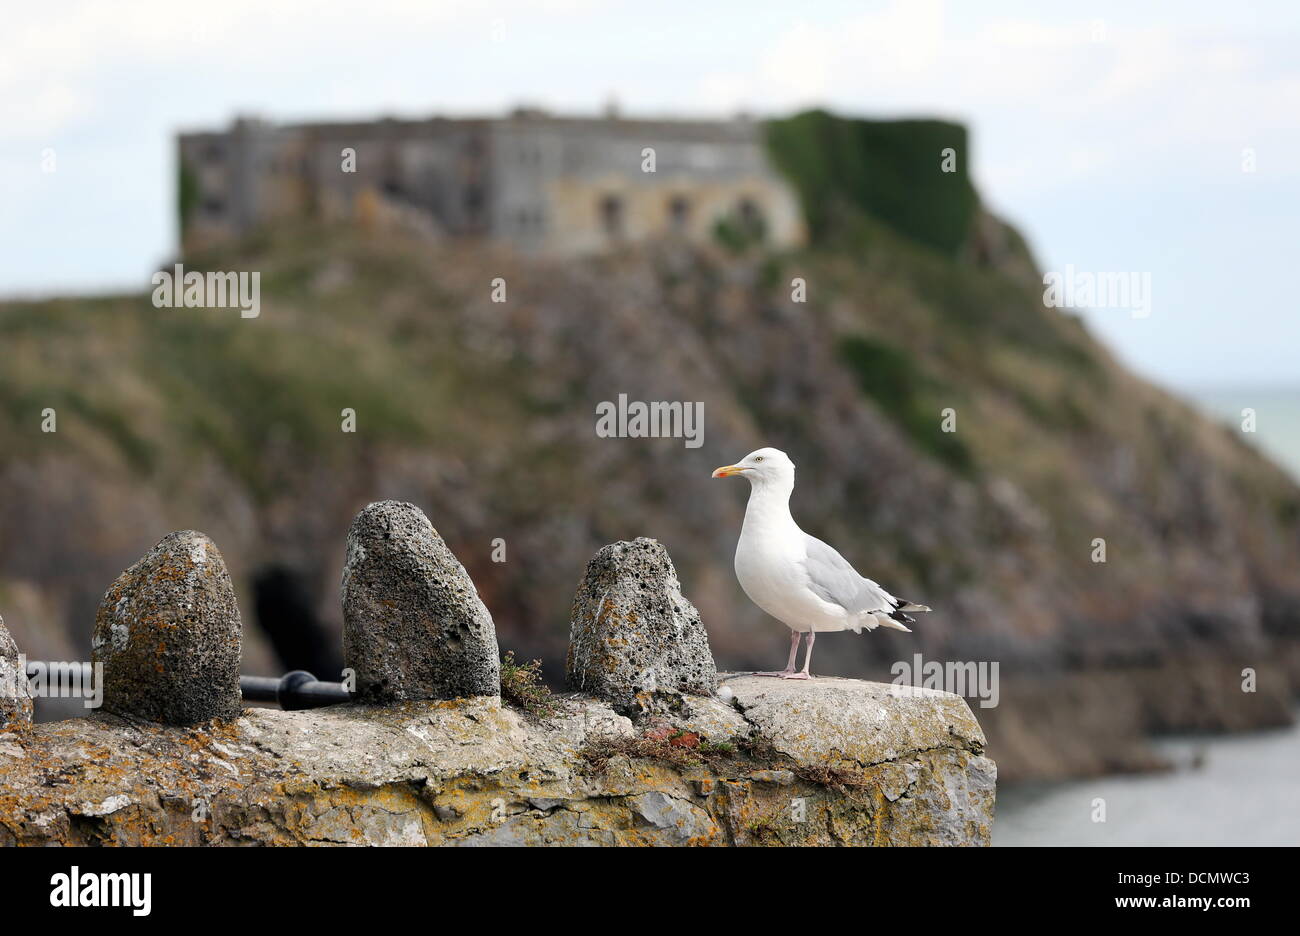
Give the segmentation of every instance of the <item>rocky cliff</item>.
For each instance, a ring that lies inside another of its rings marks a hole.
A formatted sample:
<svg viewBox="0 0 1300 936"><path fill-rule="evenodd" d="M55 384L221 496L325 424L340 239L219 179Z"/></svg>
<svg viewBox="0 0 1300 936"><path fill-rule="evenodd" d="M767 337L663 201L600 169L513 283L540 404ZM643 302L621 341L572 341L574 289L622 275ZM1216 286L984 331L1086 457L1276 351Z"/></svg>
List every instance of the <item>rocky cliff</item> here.
<svg viewBox="0 0 1300 936"><path fill-rule="evenodd" d="M34 725L22 704L0 708L0 845L792 845L987 845L993 816L995 767L983 754L984 736L963 699L947 693L836 679L801 682L714 672L706 636L661 545L649 540L616 544L592 561L588 574L612 576L607 599L588 609L585 581L574 607L601 619L574 616L575 660L624 678L546 700L545 711L514 708L475 678L498 669L468 644L492 641L492 623L462 569L418 508L389 502L368 507L354 525L343 592L357 685L374 704L344 704L314 711L249 710L223 717L224 697L239 687L224 658L239 649L239 633L229 634L228 578L220 553L197 533L171 534L109 588L99 626L107 634L96 659L104 667L104 711L89 717ZM377 610L396 587L403 589L403 616ZM693 636L668 653L658 638L684 631ZM590 684L575 662L569 679ZM12 648L0 623L0 649ZM16 651L0 658L11 669Z"/></svg>

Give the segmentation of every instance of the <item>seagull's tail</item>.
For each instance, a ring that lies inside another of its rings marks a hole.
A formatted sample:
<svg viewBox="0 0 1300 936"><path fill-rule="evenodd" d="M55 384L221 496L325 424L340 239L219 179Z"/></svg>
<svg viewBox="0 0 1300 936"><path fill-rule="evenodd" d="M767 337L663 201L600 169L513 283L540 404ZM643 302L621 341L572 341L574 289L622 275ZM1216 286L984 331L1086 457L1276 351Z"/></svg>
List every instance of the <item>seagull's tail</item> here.
<svg viewBox="0 0 1300 936"><path fill-rule="evenodd" d="M907 632L911 631L907 624L915 623L915 619L905 612L925 612L931 610L929 607L911 602L893 598L894 610L886 614L879 612L875 614L876 621L882 626Z"/></svg>
<svg viewBox="0 0 1300 936"><path fill-rule="evenodd" d="M880 626L911 633L911 629L901 622L903 620L914 623L915 619L913 619L896 611L889 615L882 613L877 613L873 616Z"/></svg>

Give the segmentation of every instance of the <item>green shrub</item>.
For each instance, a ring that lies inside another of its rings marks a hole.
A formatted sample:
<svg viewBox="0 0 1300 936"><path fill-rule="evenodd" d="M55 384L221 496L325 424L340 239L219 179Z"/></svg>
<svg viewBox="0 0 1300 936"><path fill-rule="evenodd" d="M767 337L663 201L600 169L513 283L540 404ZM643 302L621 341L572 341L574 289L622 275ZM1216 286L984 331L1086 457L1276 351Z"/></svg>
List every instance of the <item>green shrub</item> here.
<svg viewBox="0 0 1300 936"><path fill-rule="evenodd" d="M773 161L795 187L801 198L809 231L816 242L825 242L852 229L855 215L865 214L879 219L914 240L953 257L967 241L978 205L978 197L969 177L968 133L963 125L935 120L873 121L843 118L817 110L767 123L767 144ZM956 152L955 171L942 172L943 151L950 147Z"/></svg>
<svg viewBox="0 0 1300 936"><path fill-rule="evenodd" d="M951 405L951 395L946 402L942 398L944 388L925 378L906 351L858 335L841 339L838 350L841 358L854 373L862 390L920 449L957 471L967 475L974 470L974 461L969 449L955 433L942 432L940 414L945 405Z"/></svg>

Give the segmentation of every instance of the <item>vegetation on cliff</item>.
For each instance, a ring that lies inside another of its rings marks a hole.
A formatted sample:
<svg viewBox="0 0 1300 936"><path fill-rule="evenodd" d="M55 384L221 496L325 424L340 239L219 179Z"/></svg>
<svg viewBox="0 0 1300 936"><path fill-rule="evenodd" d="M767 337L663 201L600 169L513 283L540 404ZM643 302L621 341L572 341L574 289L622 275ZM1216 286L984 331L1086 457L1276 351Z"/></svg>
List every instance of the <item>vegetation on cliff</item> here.
<svg viewBox="0 0 1300 936"><path fill-rule="evenodd" d="M968 242L980 203L968 173L968 132L963 125L937 120L869 120L844 118L816 109L766 124L768 148L775 163L799 191L811 235L818 244L855 234L865 216L878 219L904 235L953 257Z"/></svg>

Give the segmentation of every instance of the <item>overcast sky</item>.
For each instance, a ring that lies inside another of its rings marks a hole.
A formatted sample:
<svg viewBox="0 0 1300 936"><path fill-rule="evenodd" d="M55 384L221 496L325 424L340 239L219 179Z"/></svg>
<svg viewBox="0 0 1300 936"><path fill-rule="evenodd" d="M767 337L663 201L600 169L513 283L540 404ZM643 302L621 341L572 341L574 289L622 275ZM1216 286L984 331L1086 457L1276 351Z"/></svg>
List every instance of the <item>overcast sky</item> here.
<svg viewBox="0 0 1300 936"><path fill-rule="evenodd" d="M224 126L236 112L286 119L500 112L521 102L592 114L613 97L626 114L782 114L815 105L862 116L935 115L964 121L972 128L974 176L988 205L1021 227L1047 269L1151 273L1151 316L1099 309L1088 315L1094 327L1131 365L1171 385L1300 381L1296 254L1300 244L1300 3L1023 2L675 3L504 2L235 0L195 8L168 0L45 3L7 4L0 34L0 296L138 288L176 249L174 135L178 129ZM42 172L42 153L54 150L55 172ZM1254 150L1255 172L1241 170L1246 149Z"/></svg>

